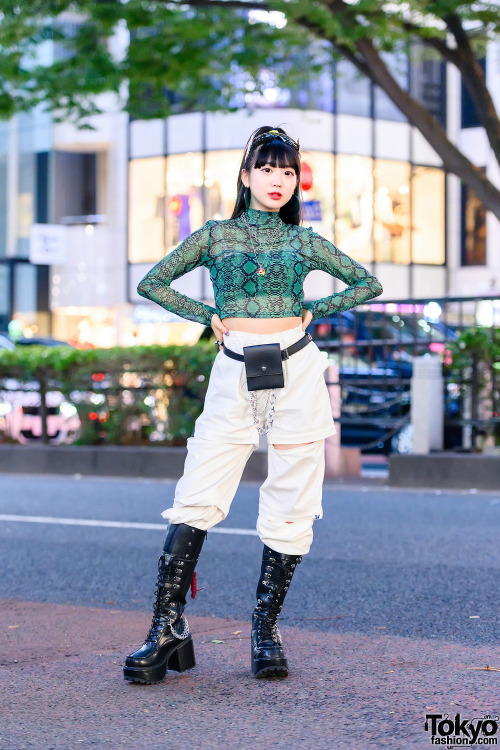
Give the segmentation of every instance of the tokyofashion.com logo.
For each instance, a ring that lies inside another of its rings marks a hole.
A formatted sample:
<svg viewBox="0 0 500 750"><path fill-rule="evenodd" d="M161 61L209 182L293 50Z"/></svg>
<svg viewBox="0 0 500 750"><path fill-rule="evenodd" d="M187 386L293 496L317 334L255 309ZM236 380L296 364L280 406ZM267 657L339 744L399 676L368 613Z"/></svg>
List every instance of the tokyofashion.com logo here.
<svg viewBox="0 0 500 750"><path fill-rule="evenodd" d="M432 745L446 746L446 748L480 746L497 746L499 726L500 720L499 716L486 715L480 718L462 719L458 712L453 718L446 714L426 714L425 730L431 733L430 741Z"/></svg>

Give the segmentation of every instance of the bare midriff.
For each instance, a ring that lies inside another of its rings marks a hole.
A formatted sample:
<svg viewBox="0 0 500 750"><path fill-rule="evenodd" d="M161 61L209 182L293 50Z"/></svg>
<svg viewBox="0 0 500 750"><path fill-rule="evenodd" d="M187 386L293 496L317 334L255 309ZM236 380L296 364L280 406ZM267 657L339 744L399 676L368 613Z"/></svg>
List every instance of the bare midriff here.
<svg viewBox="0 0 500 750"><path fill-rule="evenodd" d="M303 318L299 317L263 318L226 317L221 322L230 330L254 333L276 333L297 327Z"/></svg>

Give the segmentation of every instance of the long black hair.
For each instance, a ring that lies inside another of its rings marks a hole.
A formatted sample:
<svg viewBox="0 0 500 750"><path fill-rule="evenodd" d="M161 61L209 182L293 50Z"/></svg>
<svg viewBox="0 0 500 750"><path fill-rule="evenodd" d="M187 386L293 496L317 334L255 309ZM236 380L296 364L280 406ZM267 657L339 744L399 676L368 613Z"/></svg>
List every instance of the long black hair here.
<svg viewBox="0 0 500 750"><path fill-rule="evenodd" d="M302 221L302 201L300 191L300 177L301 167L299 150L291 143L285 142L277 136L273 139L269 139L253 144L254 139L258 136L273 130L286 136L286 132L280 127L263 126L254 131L250 137L245 147L237 178L237 196L231 218L237 218L246 211L245 194L247 190L243 183L241 175L242 169L249 171L253 168L260 168L266 164L281 168L289 167L294 169L297 176L297 185L291 198L278 212L283 222L290 224L300 225Z"/></svg>

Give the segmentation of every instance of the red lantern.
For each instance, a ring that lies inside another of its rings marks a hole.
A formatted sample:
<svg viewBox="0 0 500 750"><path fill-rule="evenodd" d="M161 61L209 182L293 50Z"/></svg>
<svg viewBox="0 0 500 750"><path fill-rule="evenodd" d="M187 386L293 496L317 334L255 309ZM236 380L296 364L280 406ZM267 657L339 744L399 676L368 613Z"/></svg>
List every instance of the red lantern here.
<svg viewBox="0 0 500 750"><path fill-rule="evenodd" d="M301 187L303 191L308 191L312 188L313 184L313 174L311 168L307 162L303 162L301 168Z"/></svg>

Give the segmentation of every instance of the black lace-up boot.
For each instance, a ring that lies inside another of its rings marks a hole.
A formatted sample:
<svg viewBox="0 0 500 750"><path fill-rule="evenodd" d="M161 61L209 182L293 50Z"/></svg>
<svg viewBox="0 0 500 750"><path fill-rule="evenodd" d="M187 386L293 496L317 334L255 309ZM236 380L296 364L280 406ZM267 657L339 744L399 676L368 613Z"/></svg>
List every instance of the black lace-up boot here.
<svg viewBox="0 0 500 750"><path fill-rule="evenodd" d="M288 666L283 649L281 635L277 626L277 621L296 566L303 560L301 555L289 555L275 552L266 545L264 546L260 578L256 593L258 602L252 617L251 646L251 665L253 674L259 678L273 675L284 677L288 676Z"/></svg>
<svg viewBox="0 0 500 750"><path fill-rule="evenodd" d="M167 667L178 672L182 672L195 666L194 648L187 620L183 613L186 602L186 597L194 576L194 572L207 532L184 524L171 524L168 530L163 552L158 561L158 575L152 624L143 645L135 652L126 657L124 669L124 678L130 681L149 684L161 681L166 675ZM195 592L193 585L193 597Z"/></svg>

